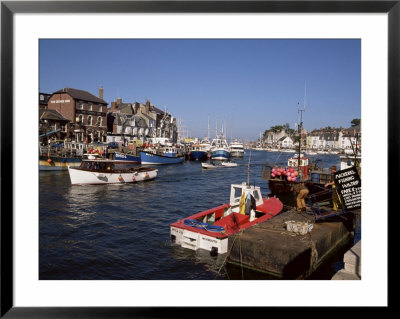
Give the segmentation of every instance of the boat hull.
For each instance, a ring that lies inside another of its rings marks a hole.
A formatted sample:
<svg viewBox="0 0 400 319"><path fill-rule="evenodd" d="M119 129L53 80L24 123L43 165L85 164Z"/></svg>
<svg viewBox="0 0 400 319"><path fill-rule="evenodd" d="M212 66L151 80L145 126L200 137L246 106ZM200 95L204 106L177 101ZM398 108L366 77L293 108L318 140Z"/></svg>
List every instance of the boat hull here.
<svg viewBox="0 0 400 319"><path fill-rule="evenodd" d="M222 149L211 150L211 159L216 160L228 160L230 158L230 154L229 151Z"/></svg>
<svg viewBox="0 0 400 319"><path fill-rule="evenodd" d="M146 165L161 165L174 164L178 164L183 162L185 158L184 156L174 157L165 156L156 154L153 154L148 152L142 151L140 154L141 164Z"/></svg>
<svg viewBox="0 0 400 319"><path fill-rule="evenodd" d="M68 166L73 167L78 167L81 163L82 159L78 157L69 157L49 156L39 156L39 170L42 171L53 171L68 170Z"/></svg>
<svg viewBox="0 0 400 319"><path fill-rule="evenodd" d="M244 157L244 153L246 152L243 151L236 150L234 151L230 151L230 156L233 157Z"/></svg>
<svg viewBox="0 0 400 319"><path fill-rule="evenodd" d="M205 151L190 151L189 158L190 160L201 161L207 160L208 156L208 153Z"/></svg>
<svg viewBox="0 0 400 319"><path fill-rule="evenodd" d="M114 170L110 172L105 170L101 171L85 170L84 169L68 167L71 183L72 185L101 184L117 184L132 183L144 181L149 180L156 178L157 174L157 170L149 168L144 168L120 170Z"/></svg>
<svg viewBox="0 0 400 319"><path fill-rule="evenodd" d="M141 159L140 156L133 156L135 155L121 153L115 152L114 155L114 160L117 162L122 164L141 163Z"/></svg>
<svg viewBox="0 0 400 319"><path fill-rule="evenodd" d="M265 221L281 212L283 205L279 199L275 198L262 198L262 204L257 206L256 211L261 214L251 222L249 216L230 211L232 208L229 203L196 214L184 219L178 221L170 225L170 231L171 241L185 248L194 250L203 249L220 254L227 253L229 238L233 235L240 231Z"/></svg>
<svg viewBox="0 0 400 319"><path fill-rule="evenodd" d="M173 226L171 226L170 230L171 238L174 238L173 242L179 245L184 248L187 248L193 250L203 249L209 251L215 249L221 254L226 253L228 249L228 237L222 238L217 238L207 235Z"/></svg>

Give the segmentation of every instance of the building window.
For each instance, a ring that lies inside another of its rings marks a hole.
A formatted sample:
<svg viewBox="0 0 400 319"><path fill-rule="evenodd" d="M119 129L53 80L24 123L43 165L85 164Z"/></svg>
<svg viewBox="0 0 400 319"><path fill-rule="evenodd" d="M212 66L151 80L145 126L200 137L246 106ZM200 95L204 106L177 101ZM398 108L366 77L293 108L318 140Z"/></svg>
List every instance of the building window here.
<svg viewBox="0 0 400 319"><path fill-rule="evenodd" d="M81 100L79 103L79 109L83 110L83 103Z"/></svg>
<svg viewBox="0 0 400 319"><path fill-rule="evenodd" d="M79 124L83 124L83 115L79 115L78 122Z"/></svg>
<svg viewBox="0 0 400 319"><path fill-rule="evenodd" d="M92 116L88 116L88 125L92 125Z"/></svg>
<svg viewBox="0 0 400 319"><path fill-rule="evenodd" d="M97 119L97 126L101 126L102 124L102 117L99 116Z"/></svg>
<svg viewBox="0 0 400 319"><path fill-rule="evenodd" d="M101 112L102 112L102 106L103 105L99 104L98 111Z"/></svg>
<svg viewBox="0 0 400 319"><path fill-rule="evenodd" d="M88 105L88 110L91 111L93 110L93 105L94 104L90 103Z"/></svg>

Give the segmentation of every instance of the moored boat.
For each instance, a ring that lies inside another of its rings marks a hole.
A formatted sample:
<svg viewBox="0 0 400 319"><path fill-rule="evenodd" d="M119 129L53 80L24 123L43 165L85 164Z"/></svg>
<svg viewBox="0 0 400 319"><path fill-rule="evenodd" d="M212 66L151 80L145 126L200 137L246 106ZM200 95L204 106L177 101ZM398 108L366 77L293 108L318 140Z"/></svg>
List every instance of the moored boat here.
<svg viewBox="0 0 400 319"><path fill-rule="evenodd" d="M99 184L116 184L131 183L154 179L157 175L157 169L147 167L127 168L116 168L116 162L112 160L102 159L84 159L79 167L67 167L72 185Z"/></svg>
<svg viewBox="0 0 400 319"><path fill-rule="evenodd" d="M332 195L324 186L327 182L330 182L332 177L330 172L325 171L319 166L317 160L314 164L309 157L303 155L301 147L302 143L301 135L302 129L302 112L305 110L299 110L300 114L300 122L298 126L298 134L299 138L298 149L296 153L288 159L286 167L282 167L269 163L265 164L262 171L262 178L268 181L269 188L271 192L269 196L277 196L285 205L295 207L296 205L296 196L291 187L296 183L302 183L309 189L309 196L315 195L316 200L322 202L331 199ZM294 153L296 151L292 150L290 151Z"/></svg>
<svg viewBox="0 0 400 319"><path fill-rule="evenodd" d="M128 164L137 163L137 164L141 163L141 159L140 156L138 156L131 154L126 153L114 152L114 159L117 163L122 164Z"/></svg>
<svg viewBox="0 0 400 319"><path fill-rule="evenodd" d="M213 160L229 160L230 156L229 147L224 136L222 134L221 136L217 135L216 136L212 141L211 143L210 158Z"/></svg>
<svg viewBox="0 0 400 319"><path fill-rule="evenodd" d="M69 165L70 166L72 167L76 167L80 166L82 159L81 157L76 157L53 155L39 155L39 170L42 171L56 171L67 170Z"/></svg>
<svg viewBox="0 0 400 319"><path fill-rule="evenodd" d="M185 248L188 248L193 250L204 249L209 251L213 254L222 254L227 253L229 238L233 235L242 230L266 221L281 212L283 205L279 199L274 197L266 198L262 198L260 187L256 186L252 186L246 183L240 184L231 184L230 199L229 203L224 204L190 216L175 222L170 225L170 231L171 241Z"/></svg>
<svg viewBox="0 0 400 319"><path fill-rule="evenodd" d="M215 168L218 166L212 163L208 163L204 162L202 164L201 162L202 168L206 169L210 169Z"/></svg>
<svg viewBox="0 0 400 319"><path fill-rule="evenodd" d="M145 151L142 151L139 153L140 155L141 164L146 165L159 165L174 164L178 164L183 162L185 158L185 156L184 155L178 156L172 157L174 156L168 156L154 153Z"/></svg>
<svg viewBox="0 0 400 319"><path fill-rule="evenodd" d="M208 156L208 149L200 144L193 144L189 149L188 155L190 160L201 161L207 160Z"/></svg>
<svg viewBox="0 0 400 319"><path fill-rule="evenodd" d="M245 153L243 144L238 141L233 141L235 142L230 143L229 148L230 156L233 157L243 157Z"/></svg>
<svg viewBox="0 0 400 319"><path fill-rule="evenodd" d="M227 161L224 162L223 163L222 161L221 166L228 167L234 167L238 166L238 164L233 162Z"/></svg>

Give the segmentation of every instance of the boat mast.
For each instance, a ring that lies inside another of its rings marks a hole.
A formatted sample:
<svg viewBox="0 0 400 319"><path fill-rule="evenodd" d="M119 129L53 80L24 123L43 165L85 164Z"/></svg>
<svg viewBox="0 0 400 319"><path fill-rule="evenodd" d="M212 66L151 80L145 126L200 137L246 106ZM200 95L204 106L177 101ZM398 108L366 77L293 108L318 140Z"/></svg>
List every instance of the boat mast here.
<svg viewBox="0 0 400 319"><path fill-rule="evenodd" d="M210 132L210 119L208 115L208 125L207 136L207 140L209 140L210 136L209 138Z"/></svg>
<svg viewBox="0 0 400 319"><path fill-rule="evenodd" d="M248 168L248 174L247 181L247 185L250 186L250 165L251 153L251 149L250 151L249 157Z"/></svg>
<svg viewBox="0 0 400 319"><path fill-rule="evenodd" d="M306 104L306 87L305 85L304 102L304 108L302 109L298 108L298 112L300 115L300 119L298 127L299 140L298 155L298 170L300 174L301 155L301 146L302 138L301 140L302 128L303 123L302 120L302 112L305 112ZM299 103L298 104L299 106Z"/></svg>

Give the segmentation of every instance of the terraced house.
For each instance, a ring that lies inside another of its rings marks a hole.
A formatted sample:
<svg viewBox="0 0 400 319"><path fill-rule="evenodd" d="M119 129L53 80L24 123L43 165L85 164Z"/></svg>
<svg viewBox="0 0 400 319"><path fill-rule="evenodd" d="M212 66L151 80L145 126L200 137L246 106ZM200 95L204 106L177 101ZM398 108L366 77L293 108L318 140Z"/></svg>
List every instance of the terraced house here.
<svg viewBox="0 0 400 319"><path fill-rule="evenodd" d="M132 140L138 140L142 142L148 141L152 138L159 137L168 137L172 142L176 142L177 135L176 131L176 120L168 113L157 108L148 101L144 104L138 102L130 103L123 103L121 98L118 98L117 100L111 103L111 107L107 115L108 129L108 133L107 142L117 142L126 145Z"/></svg>

